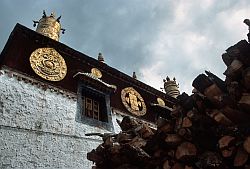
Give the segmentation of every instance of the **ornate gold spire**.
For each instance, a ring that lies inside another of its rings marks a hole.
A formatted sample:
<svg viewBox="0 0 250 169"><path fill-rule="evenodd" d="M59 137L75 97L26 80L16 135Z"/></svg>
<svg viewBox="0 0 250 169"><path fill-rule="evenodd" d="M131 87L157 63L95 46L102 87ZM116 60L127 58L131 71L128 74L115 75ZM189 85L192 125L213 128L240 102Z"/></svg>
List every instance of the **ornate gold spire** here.
<svg viewBox="0 0 250 169"><path fill-rule="evenodd" d="M132 78L133 77L135 79L137 79L136 72L133 72Z"/></svg>
<svg viewBox="0 0 250 169"><path fill-rule="evenodd" d="M50 16L47 16L45 12L45 10L43 10L43 14L42 18L38 21L32 21L34 22L33 26L35 27L37 23L38 24L36 29L36 33L37 32L45 36L50 37L50 38L55 40L58 41L60 36L60 31L62 30L63 35L65 30L61 28L60 20L61 16L59 16L56 20L55 15L53 11Z"/></svg>
<svg viewBox="0 0 250 169"><path fill-rule="evenodd" d="M248 26L249 32L247 35L248 37L248 41L250 44L250 20L249 19L245 19L243 22Z"/></svg>
<svg viewBox="0 0 250 169"><path fill-rule="evenodd" d="M165 81L165 79L163 79L164 83L164 87L166 94L167 94L175 98L180 94L180 92L178 88L179 88L179 86L176 82L176 80L174 76L173 80L169 80L171 79L167 76Z"/></svg>
<svg viewBox="0 0 250 169"><path fill-rule="evenodd" d="M102 53L99 53L98 56L98 61L105 63L104 62L104 56L103 58Z"/></svg>

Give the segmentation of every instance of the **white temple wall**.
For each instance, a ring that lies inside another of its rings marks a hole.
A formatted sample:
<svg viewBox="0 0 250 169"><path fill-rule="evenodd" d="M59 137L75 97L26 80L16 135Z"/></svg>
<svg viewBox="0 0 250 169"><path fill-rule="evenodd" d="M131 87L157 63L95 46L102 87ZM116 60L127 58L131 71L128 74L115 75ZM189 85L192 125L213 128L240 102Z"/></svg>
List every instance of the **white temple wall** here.
<svg viewBox="0 0 250 169"><path fill-rule="evenodd" d="M12 71L5 69L7 70L0 70L0 168L3 169L15 168L30 169L34 168L49 169L55 168L90 169L92 164L86 157L88 152L95 148L103 141L98 137L86 137L84 133L98 132L103 133L110 132L100 127L87 125L82 123L76 122L76 114L78 110L76 95L35 81ZM114 128L115 133L119 131L118 125L115 123ZM114 115L111 122L116 123L115 117L120 115Z"/></svg>

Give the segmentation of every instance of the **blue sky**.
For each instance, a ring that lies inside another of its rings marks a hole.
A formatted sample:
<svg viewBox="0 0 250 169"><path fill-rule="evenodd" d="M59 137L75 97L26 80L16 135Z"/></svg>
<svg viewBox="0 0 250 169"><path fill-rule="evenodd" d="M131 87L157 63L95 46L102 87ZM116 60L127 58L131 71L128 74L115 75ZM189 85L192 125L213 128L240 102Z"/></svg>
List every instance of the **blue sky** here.
<svg viewBox="0 0 250 169"><path fill-rule="evenodd" d="M42 12L45 8L47 15L53 11L58 15L62 15L61 21L62 25L66 30L65 34L61 36L60 42L92 57L97 58L98 53L102 52L107 64L129 75L134 71L136 72L138 79L154 87L159 90L163 85L163 80L166 76L175 77L179 83L181 92L186 92L190 94L192 89L191 83L197 75L207 70L212 72L224 79L223 73L226 68L221 58L221 54L229 47L234 44L243 39L247 39L248 27L243 23L243 19L250 18L250 1L248 0L146 0L107 0L103 1L97 0L45 0L41 1L33 0L0 0L0 50L2 50L7 40L9 35L16 23L19 23L34 30L32 20L38 20L42 17Z"/></svg>

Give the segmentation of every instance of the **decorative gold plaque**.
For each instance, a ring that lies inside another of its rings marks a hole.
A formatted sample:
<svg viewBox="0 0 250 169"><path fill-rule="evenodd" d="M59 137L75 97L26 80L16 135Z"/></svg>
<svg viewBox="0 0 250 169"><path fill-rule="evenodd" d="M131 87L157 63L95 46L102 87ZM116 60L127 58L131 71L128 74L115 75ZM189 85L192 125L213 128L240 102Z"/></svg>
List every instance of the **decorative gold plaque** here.
<svg viewBox="0 0 250 169"><path fill-rule="evenodd" d="M124 88L121 92L121 96L122 102L128 111L135 115L140 116L142 116L146 114L146 106L144 101L140 94L133 88L131 87L126 87L128 88Z"/></svg>
<svg viewBox="0 0 250 169"><path fill-rule="evenodd" d="M36 74L45 79L51 81L59 81L63 79L66 75L67 71L67 67L65 62L63 58L55 49L51 48L39 48L32 52L32 53L30 57L30 63L32 68Z"/></svg>
<svg viewBox="0 0 250 169"><path fill-rule="evenodd" d="M159 98L157 98L157 101L160 106L165 106L165 103L163 99Z"/></svg>
<svg viewBox="0 0 250 169"><path fill-rule="evenodd" d="M97 78L101 78L102 76L102 75L101 71L96 68L92 68L91 71L92 75L93 75Z"/></svg>

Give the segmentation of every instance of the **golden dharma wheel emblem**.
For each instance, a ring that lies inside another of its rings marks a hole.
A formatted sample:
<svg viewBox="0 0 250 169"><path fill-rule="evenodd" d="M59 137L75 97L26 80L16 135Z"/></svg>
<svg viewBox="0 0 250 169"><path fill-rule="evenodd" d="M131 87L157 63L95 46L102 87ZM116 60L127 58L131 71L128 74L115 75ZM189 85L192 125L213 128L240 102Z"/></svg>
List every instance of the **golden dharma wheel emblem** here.
<svg viewBox="0 0 250 169"><path fill-rule="evenodd" d="M142 116L146 114L146 106L144 101L140 94L133 88L131 87L126 87L128 88L124 88L121 92L121 97L123 105L124 105L129 112L133 114L138 116Z"/></svg>
<svg viewBox="0 0 250 169"><path fill-rule="evenodd" d="M93 75L97 78L101 78L102 76L102 74L100 70L96 68L92 68L91 71L92 75Z"/></svg>
<svg viewBox="0 0 250 169"><path fill-rule="evenodd" d="M32 68L36 74L45 79L51 81L59 81L63 79L66 75L67 71L67 67L64 59L63 58L55 49L51 48L39 48L32 52L32 53L30 57L30 63Z"/></svg>
<svg viewBox="0 0 250 169"><path fill-rule="evenodd" d="M157 98L157 101L160 106L165 106L165 103L163 99L159 98Z"/></svg>

